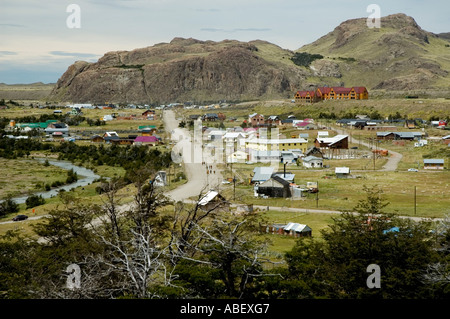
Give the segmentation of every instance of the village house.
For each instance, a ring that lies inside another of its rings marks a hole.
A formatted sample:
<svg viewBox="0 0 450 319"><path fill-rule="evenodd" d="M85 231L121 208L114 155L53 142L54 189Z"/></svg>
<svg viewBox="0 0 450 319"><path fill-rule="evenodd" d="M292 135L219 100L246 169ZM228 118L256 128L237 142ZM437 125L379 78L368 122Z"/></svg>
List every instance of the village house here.
<svg viewBox="0 0 450 319"><path fill-rule="evenodd" d="M290 183L294 183L295 176L296 175L290 172L286 172L282 171L284 172L277 172L271 175L273 176L270 177L276 177L274 176L281 178L286 181Z"/></svg>
<svg viewBox="0 0 450 319"><path fill-rule="evenodd" d="M307 156L302 158L303 166L307 168L322 168L323 166L323 158L319 157L311 156Z"/></svg>
<svg viewBox="0 0 450 319"><path fill-rule="evenodd" d="M140 115L144 118L148 120L155 120L157 119L156 115L156 111L154 110L147 110L145 111Z"/></svg>
<svg viewBox="0 0 450 319"><path fill-rule="evenodd" d="M269 139L255 138L245 139L245 147L249 152L254 151L264 151L273 150L288 151L291 149L300 149L303 153L306 152L307 146L308 141L302 138L290 139Z"/></svg>
<svg viewBox="0 0 450 319"><path fill-rule="evenodd" d="M247 161L249 156L246 152L238 150L239 151L234 152L227 157L227 162L230 163L244 163Z"/></svg>
<svg viewBox="0 0 450 319"><path fill-rule="evenodd" d="M316 128L316 126L315 124L305 120L297 120L299 121L294 121L293 126L300 130L310 130Z"/></svg>
<svg viewBox="0 0 450 319"><path fill-rule="evenodd" d="M281 163L296 163L299 157L299 155L297 152L290 150L286 151L281 151Z"/></svg>
<svg viewBox="0 0 450 319"><path fill-rule="evenodd" d="M282 178L278 176L274 176L254 187L258 195L266 196L271 197L277 197L286 198L291 197L290 183Z"/></svg>
<svg viewBox="0 0 450 319"><path fill-rule="evenodd" d="M203 114L202 121L218 121L219 119L218 114L214 113L208 113L204 115Z"/></svg>
<svg viewBox="0 0 450 319"><path fill-rule="evenodd" d="M139 136L133 141L133 145L147 145L156 146L159 142L159 140L154 136Z"/></svg>
<svg viewBox="0 0 450 319"><path fill-rule="evenodd" d="M281 124L281 120L278 116L274 115L272 116L270 116L266 119L265 124L267 124L271 126L277 126Z"/></svg>
<svg viewBox="0 0 450 319"><path fill-rule="evenodd" d="M280 162L281 158L281 151L275 150L264 151L260 151L256 150L251 153L251 161L254 162L261 163Z"/></svg>
<svg viewBox="0 0 450 319"><path fill-rule="evenodd" d="M207 140L211 141L222 140L224 135L226 135L227 132L223 130L212 130L207 133Z"/></svg>
<svg viewBox="0 0 450 319"><path fill-rule="evenodd" d="M336 136L329 138L321 137L317 137L314 143L315 147L321 149L325 148L332 149L348 149L348 135L336 135Z"/></svg>
<svg viewBox="0 0 450 319"><path fill-rule="evenodd" d="M63 123L56 122L52 122L48 124L48 125L44 130L46 134L52 135L52 137L67 137L69 134L69 127L67 124Z"/></svg>
<svg viewBox="0 0 450 319"><path fill-rule="evenodd" d="M103 137L99 135L95 135L91 137L91 141L95 143L103 143L104 141Z"/></svg>
<svg viewBox="0 0 450 319"><path fill-rule="evenodd" d="M253 127L262 126L266 124L265 121L264 115L256 113L252 113L254 114L250 114L248 120L249 124Z"/></svg>
<svg viewBox="0 0 450 319"><path fill-rule="evenodd" d="M405 120L404 127L410 129L415 129L417 125L416 124L415 120Z"/></svg>
<svg viewBox="0 0 450 319"><path fill-rule="evenodd" d="M295 237L311 237L312 235L312 229L308 226L303 224L295 223L291 223L293 222L289 223L285 226L283 228L284 233L287 235Z"/></svg>
<svg viewBox="0 0 450 319"><path fill-rule="evenodd" d="M221 195L217 191L213 190L209 190L205 195L204 194L198 202L198 207L204 211L210 211L212 210L226 212L230 212L230 203Z"/></svg>
<svg viewBox="0 0 450 319"><path fill-rule="evenodd" d="M350 177L350 168L348 167L336 167L335 170L335 174L337 178L346 178Z"/></svg>
<svg viewBox="0 0 450 319"><path fill-rule="evenodd" d="M444 169L444 159L424 159L423 162L424 165L424 169L427 169L440 170Z"/></svg>
<svg viewBox="0 0 450 319"><path fill-rule="evenodd" d="M447 136L442 137L442 142L447 145L450 145L450 135L445 135Z"/></svg>
<svg viewBox="0 0 450 319"><path fill-rule="evenodd" d="M226 115L223 113L220 112L216 115L218 116L218 120L223 121L227 120L226 119Z"/></svg>
<svg viewBox="0 0 450 319"><path fill-rule="evenodd" d="M271 178L272 174L273 174L274 168L272 167L255 167L253 170L253 176L251 180L252 183L258 183L266 181Z"/></svg>
<svg viewBox="0 0 450 319"><path fill-rule="evenodd" d="M309 148L308 148L306 152L305 151L304 156L312 156L322 158L324 157L322 151L318 148L314 146Z"/></svg>
<svg viewBox="0 0 450 319"><path fill-rule="evenodd" d="M376 135L377 139L382 140L419 140L423 137L423 133L421 132L377 132Z"/></svg>
<svg viewBox="0 0 450 319"><path fill-rule="evenodd" d="M202 118L202 116L198 114L193 114L195 115L189 115L189 119L195 121Z"/></svg>
<svg viewBox="0 0 450 319"><path fill-rule="evenodd" d="M223 140L228 143L238 143L242 140L245 139L245 134L242 132L226 132L222 137Z"/></svg>

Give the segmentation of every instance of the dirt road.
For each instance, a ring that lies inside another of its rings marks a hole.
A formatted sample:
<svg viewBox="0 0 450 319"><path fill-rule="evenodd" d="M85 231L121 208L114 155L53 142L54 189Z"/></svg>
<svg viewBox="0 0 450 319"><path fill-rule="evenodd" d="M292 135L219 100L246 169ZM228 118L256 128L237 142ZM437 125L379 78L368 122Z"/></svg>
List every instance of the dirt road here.
<svg viewBox="0 0 450 319"><path fill-rule="evenodd" d="M192 146L192 140L190 132L187 129L178 127L179 122L175 117L175 113L171 110L164 110L163 117L166 131L171 133L171 138L175 144L176 153L180 150L182 154L182 159L186 175L188 182L167 193L166 195L176 201L181 201L193 196L196 196L211 189L216 187L222 182L223 178L215 163L203 163L202 157L198 157L194 152L201 152L201 150L194 150Z"/></svg>
<svg viewBox="0 0 450 319"><path fill-rule="evenodd" d="M403 156L400 153L392 151L393 150L388 150L389 154L386 164L378 171L393 171L397 170L399 162L400 162ZM352 137L351 142L356 144L360 144L365 146L369 148L373 147L368 143L361 140L357 140ZM340 129L336 128L333 130L336 130L338 134L348 135L347 131Z"/></svg>

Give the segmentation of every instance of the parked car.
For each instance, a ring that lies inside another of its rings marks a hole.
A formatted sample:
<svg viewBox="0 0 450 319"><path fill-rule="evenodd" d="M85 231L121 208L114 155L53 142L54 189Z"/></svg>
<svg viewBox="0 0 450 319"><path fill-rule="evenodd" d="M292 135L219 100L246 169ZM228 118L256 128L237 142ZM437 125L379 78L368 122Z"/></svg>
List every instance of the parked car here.
<svg viewBox="0 0 450 319"><path fill-rule="evenodd" d="M418 169L413 168L409 168L408 171L413 172L418 172Z"/></svg>
<svg viewBox="0 0 450 319"><path fill-rule="evenodd" d="M14 217L13 220L14 221L20 221L28 219L28 216L26 215L18 215Z"/></svg>

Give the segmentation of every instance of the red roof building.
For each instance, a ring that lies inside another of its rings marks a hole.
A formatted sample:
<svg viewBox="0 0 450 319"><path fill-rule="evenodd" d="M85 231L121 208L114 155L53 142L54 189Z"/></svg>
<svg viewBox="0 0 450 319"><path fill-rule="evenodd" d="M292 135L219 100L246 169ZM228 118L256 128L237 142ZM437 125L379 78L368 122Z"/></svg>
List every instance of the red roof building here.
<svg viewBox="0 0 450 319"><path fill-rule="evenodd" d="M368 90L364 87L353 87L349 88L343 87L319 87L314 91L297 91L294 97L297 102L315 102L332 99L334 100L343 99L357 100L364 99L368 99Z"/></svg>

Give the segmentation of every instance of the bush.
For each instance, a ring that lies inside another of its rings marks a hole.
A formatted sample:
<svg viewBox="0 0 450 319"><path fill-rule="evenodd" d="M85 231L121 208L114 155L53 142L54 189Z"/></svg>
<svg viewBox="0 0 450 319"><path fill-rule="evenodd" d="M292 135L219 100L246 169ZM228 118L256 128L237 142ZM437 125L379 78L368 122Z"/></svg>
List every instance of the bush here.
<svg viewBox="0 0 450 319"><path fill-rule="evenodd" d="M319 54L311 54L304 52L299 53L297 51L291 59L294 63L295 64L299 66L303 66L307 67L315 60L324 58L323 57L323 56Z"/></svg>
<svg viewBox="0 0 450 319"><path fill-rule="evenodd" d="M19 211L19 207L17 203L13 200L10 198L8 198L0 204L0 216L2 216L11 213L15 213Z"/></svg>
<svg viewBox="0 0 450 319"><path fill-rule="evenodd" d="M45 199L40 195L41 196L34 195L32 195L28 197L25 203L26 203L26 207L27 209L31 208L45 204Z"/></svg>

